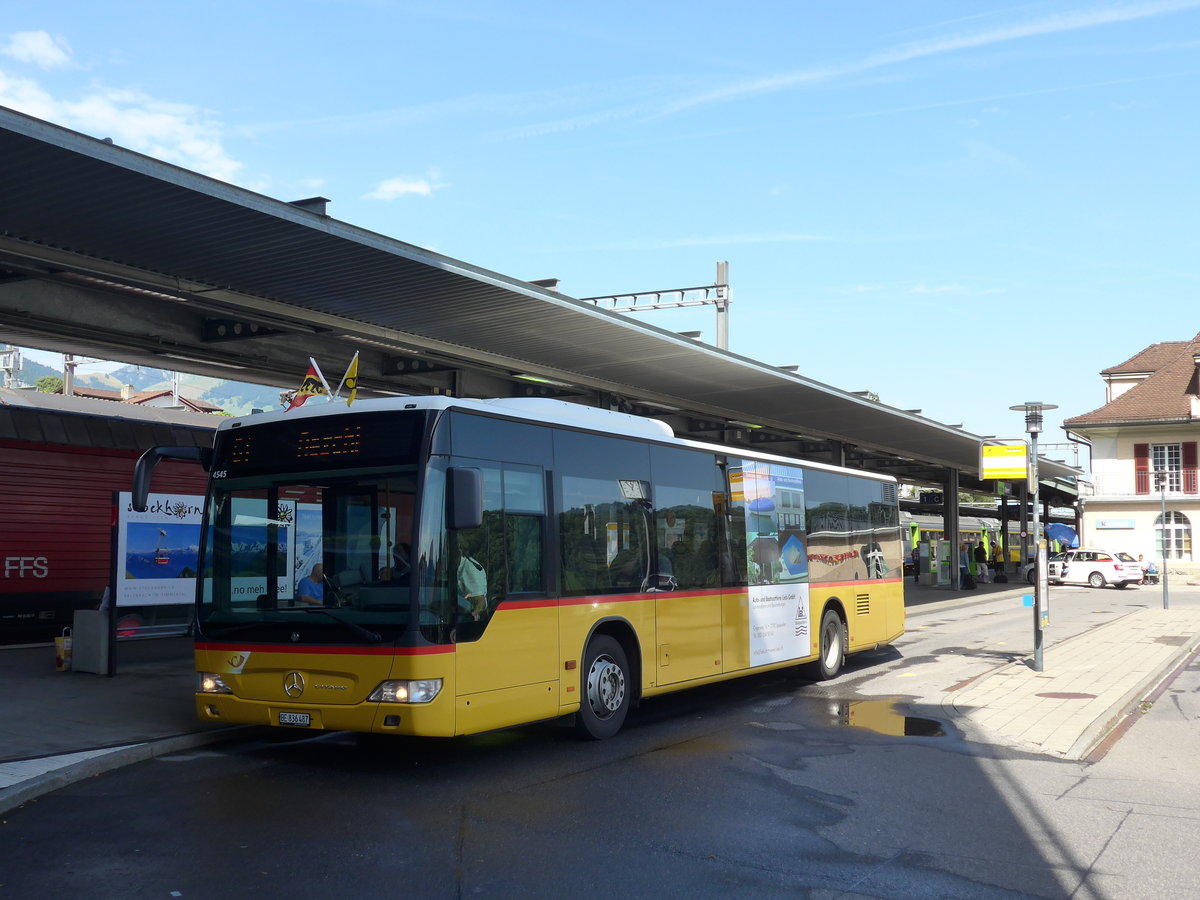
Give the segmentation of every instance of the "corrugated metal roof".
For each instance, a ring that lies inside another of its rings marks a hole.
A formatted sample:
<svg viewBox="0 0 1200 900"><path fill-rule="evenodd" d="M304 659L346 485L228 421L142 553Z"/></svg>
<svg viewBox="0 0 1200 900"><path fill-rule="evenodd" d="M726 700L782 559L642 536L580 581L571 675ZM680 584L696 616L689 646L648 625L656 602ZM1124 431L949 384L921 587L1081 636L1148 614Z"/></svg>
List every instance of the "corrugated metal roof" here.
<svg viewBox="0 0 1200 900"><path fill-rule="evenodd" d="M168 408L135 406L108 401L48 394L32 390L0 388L0 439L28 442L138 451L156 445L206 446L211 444L213 433L224 417Z"/></svg>
<svg viewBox="0 0 1200 900"><path fill-rule="evenodd" d="M386 355L416 351L429 360L492 376L528 372L588 391L610 392L623 399L678 409L688 415L747 421L785 434L834 440L872 451L973 473L977 467L979 437L765 364L708 346L535 285L478 267L0 108L0 267L33 280L0 285L0 337L15 343L92 353L180 368L162 357L201 361L182 370L229 376L214 366L236 363L240 379L288 386L298 379L297 352L320 341L343 359L364 346L363 389L387 389ZM203 319L226 315L263 323L281 332L251 345L215 343L189 337ZM55 320L50 301L31 308L28 297L38 290L79 310L127 292L105 319L80 324L64 315ZM1043 477L1071 477L1076 469L1046 461ZM123 309L142 327L120 322Z"/></svg>

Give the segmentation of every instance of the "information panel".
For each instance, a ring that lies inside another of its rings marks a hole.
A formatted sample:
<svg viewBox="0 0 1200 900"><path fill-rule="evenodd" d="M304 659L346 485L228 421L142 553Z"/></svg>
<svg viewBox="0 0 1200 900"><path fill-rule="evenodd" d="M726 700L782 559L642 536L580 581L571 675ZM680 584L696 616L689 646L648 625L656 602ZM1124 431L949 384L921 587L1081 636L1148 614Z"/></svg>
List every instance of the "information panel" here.
<svg viewBox="0 0 1200 900"><path fill-rule="evenodd" d="M980 479L985 480L993 480L1014 481L1027 480L1029 476L1028 446L1023 441L1004 443L982 443L980 450Z"/></svg>

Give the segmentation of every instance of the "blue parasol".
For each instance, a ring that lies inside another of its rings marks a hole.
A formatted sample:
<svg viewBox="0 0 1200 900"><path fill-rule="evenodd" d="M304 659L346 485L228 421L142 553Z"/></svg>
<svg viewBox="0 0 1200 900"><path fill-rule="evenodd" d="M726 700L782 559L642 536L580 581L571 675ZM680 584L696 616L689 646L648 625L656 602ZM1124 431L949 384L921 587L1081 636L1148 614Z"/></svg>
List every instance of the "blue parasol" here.
<svg viewBox="0 0 1200 900"><path fill-rule="evenodd" d="M1077 548L1079 545L1078 535L1074 529L1064 524L1051 522L1046 524L1044 530L1047 538L1061 542L1072 548Z"/></svg>

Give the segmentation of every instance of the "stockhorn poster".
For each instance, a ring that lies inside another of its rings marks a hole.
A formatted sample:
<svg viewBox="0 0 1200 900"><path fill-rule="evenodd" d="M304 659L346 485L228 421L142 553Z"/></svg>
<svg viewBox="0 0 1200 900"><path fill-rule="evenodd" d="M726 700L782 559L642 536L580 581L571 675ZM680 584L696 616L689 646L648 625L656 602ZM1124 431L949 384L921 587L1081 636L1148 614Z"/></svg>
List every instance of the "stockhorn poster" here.
<svg viewBox="0 0 1200 900"><path fill-rule="evenodd" d="M202 516L203 496L150 493L146 512L137 512L131 506L131 492L119 492L117 508L117 577L112 594L116 605L138 606L194 603Z"/></svg>

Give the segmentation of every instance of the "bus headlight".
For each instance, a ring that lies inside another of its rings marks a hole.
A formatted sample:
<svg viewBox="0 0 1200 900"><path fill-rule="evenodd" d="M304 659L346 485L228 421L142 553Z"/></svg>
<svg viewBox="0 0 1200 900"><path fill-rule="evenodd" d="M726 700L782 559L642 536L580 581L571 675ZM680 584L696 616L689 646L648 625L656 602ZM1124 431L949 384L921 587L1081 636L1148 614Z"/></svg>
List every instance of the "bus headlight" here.
<svg viewBox="0 0 1200 900"><path fill-rule="evenodd" d="M378 702L416 704L431 702L439 693L442 687L442 679L426 679L424 680L394 680L382 682L369 696L368 700Z"/></svg>
<svg viewBox="0 0 1200 900"><path fill-rule="evenodd" d="M229 694L233 693L232 688L231 689L219 674L204 672L197 672L197 684L196 691L200 693L222 693Z"/></svg>

